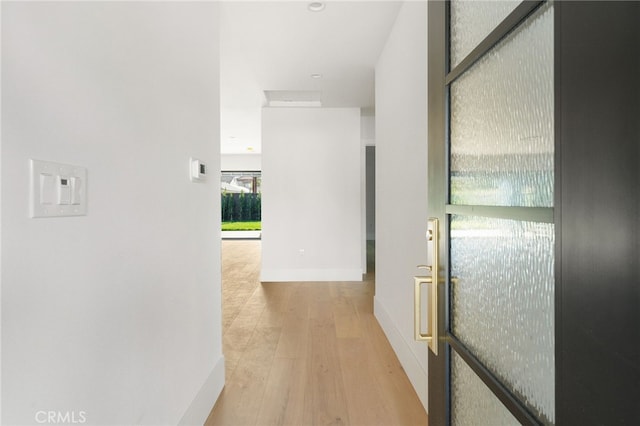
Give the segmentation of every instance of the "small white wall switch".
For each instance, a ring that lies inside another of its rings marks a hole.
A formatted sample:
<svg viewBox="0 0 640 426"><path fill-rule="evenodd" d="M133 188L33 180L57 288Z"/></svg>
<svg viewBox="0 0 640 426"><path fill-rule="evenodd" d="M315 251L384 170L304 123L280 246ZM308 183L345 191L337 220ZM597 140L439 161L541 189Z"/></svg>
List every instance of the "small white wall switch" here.
<svg viewBox="0 0 640 426"><path fill-rule="evenodd" d="M80 205L82 201L83 196L82 187L82 178L74 176L70 178L71 194L71 201L70 199L72 205Z"/></svg>
<svg viewBox="0 0 640 426"><path fill-rule="evenodd" d="M30 218L45 217L72 216L86 215L87 207L87 195L86 191L87 169L83 167L30 159L31 173L30 204Z"/></svg>
<svg viewBox="0 0 640 426"><path fill-rule="evenodd" d="M39 174L40 184L40 204L46 205L50 205L54 203L55 185L55 181L54 176L50 174Z"/></svg>
<svg viewBox="0 0 640 426"><path fill-rule="evenodd" d="M204 181L206 180L207 168L205 164L201 161L197 159L190 158L190 180L193 182Z"/></svg>
<svg viewBox="0 0 640 426"><path fill-rule="evenodd" d="M71 202L71 189L70 178L66 176L57 176L57 188L58 198L57 205L69 205Z"/></svg>

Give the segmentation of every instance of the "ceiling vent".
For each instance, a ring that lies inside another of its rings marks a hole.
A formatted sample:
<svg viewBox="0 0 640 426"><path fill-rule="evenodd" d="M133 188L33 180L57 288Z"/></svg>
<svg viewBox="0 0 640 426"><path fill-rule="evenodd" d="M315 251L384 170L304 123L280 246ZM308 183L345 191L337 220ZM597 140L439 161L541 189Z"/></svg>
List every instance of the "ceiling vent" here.
<svg viewBox="0 0 640 426"><path fill-rule="evenodd" d="M266 106L273 107L322 107L322 102L321 98L322 92L318 91L297 91L275 90L266 90L264 92L266 100Z"/></svg>

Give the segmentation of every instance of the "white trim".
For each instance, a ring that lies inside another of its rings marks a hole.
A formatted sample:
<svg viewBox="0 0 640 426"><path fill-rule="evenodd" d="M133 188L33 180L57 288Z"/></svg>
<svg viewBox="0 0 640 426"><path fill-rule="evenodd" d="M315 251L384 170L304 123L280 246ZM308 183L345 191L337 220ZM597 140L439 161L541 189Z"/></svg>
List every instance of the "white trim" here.
<svg viewBox="0 0 640 426"><path fill-rule="evenodd" d="M396 326L379 298L374 297L374 314L382 328L393 349L425 409L428 414L428 374L419 361L416 354L411 348L412 345L407 342Z"/></svg>
<svg viewBox="0 0 640 426"><path fill-rule="evenodd" d="M180 421L179 425L183 426L192 425L203 425L207 419L225 384L225 358L221 356L209 376L204 383Z"/></svg>
<svg viewBox="0 0 640 426"><path fill-rule="evenodd" d="M362 281L364 272L360 269L263 269L261 272L261 282L280 282L303 281Z"/></svg>
<svg viewBox="0 0 640 426"><path fill-rule="evenodd" d="M261 231L221 231L221 239L253 239L260 240L262 235Z"/></svg>

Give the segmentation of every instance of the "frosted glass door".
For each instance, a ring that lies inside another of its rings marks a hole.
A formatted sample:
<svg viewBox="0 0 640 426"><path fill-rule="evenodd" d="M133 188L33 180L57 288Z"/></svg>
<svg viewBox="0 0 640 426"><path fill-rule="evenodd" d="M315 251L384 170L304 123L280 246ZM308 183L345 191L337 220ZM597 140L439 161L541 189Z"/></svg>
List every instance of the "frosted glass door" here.
<svg viewBox="0 0 640 426"><path fill-rule="evenodd" d="M451 421L453 425L485 424L489 425L520 424L513 413L518 411L541 423L553 424L555 419L554 246L553 202L554 198L554 115L553 4L547 3L531 12L449 82L449 201L447 205L449 262L448 298L449 302L448 335L451 343L449 360ZM518 2L452 1L450 5L450 64L454 69L486 36L518 7Z"/></svg>

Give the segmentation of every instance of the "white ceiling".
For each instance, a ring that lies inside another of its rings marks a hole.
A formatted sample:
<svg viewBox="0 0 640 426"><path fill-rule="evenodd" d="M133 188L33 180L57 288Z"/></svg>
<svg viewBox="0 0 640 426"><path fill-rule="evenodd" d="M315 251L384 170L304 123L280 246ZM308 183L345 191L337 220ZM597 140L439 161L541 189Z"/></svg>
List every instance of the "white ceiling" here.
<svg viewBox="0 0 640 426"><path fill-rule="evenodd" d="M396 1L327 1L322 12L308 11L308 1L297 0L284 2L221 2L221 148L223 153L261 153L261 109L266 103L263 91L294 91L300 97L307 93L316 97L319 91L323 107L360 107L371 111L374 106L374 67L402 3ZM312 74L321 74L322 78L312 78Z"/></svg>

